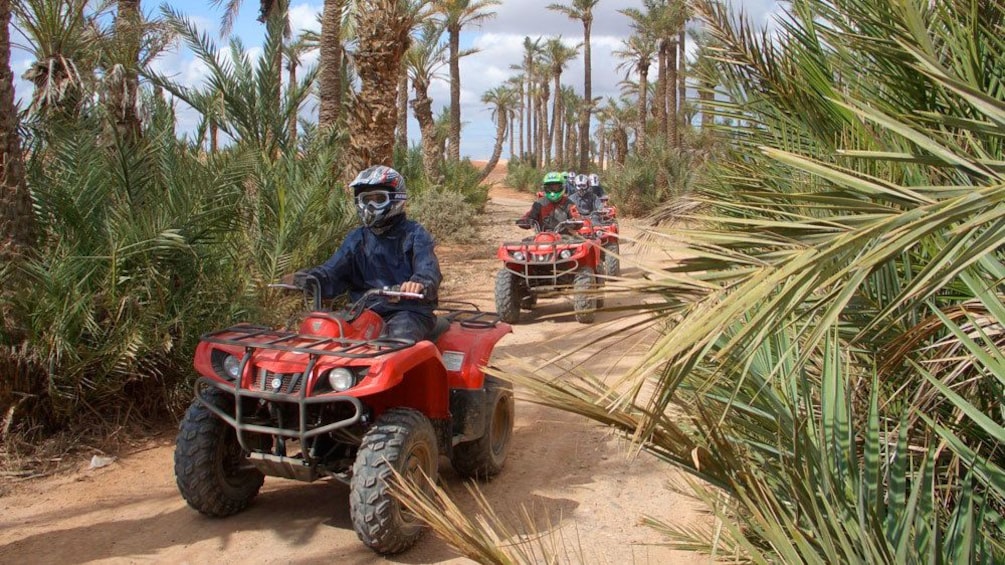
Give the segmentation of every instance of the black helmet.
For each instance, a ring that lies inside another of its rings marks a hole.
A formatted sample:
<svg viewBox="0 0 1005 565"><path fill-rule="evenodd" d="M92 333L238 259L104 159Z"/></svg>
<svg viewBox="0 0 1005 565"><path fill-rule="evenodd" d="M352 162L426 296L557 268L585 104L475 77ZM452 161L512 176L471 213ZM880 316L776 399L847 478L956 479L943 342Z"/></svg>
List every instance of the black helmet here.
<svg viewBox="0 0 1005 565"><path fill-rule="evenodd" d="M350 183L360 219L364 225L379 233L387 229L394 217L403 213L406 196L405 179L395 170L389 167L381 165L376 165L368 168L358 174L356 178Z"/></svg>

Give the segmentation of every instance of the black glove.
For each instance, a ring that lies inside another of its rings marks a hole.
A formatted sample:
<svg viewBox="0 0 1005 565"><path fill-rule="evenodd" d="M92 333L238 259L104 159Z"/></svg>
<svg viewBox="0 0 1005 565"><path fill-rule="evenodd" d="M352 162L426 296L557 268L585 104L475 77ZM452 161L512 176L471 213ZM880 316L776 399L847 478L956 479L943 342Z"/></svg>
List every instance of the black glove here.
<svg viewBox="0 0 1005 565"><path fill-rule="evenodd" d="M303 289L307 287L308 281L308 277L311 277L310 273L303 271L299 271L294 273L292 279L292 284L297 287Z"/></svg>
<svg viewBox="0 0 1005 565"><path fill-rule="evenodd" d="M531 220L521 218L515 221L517 226L523 229L530 229L533 225Z"/></svg>

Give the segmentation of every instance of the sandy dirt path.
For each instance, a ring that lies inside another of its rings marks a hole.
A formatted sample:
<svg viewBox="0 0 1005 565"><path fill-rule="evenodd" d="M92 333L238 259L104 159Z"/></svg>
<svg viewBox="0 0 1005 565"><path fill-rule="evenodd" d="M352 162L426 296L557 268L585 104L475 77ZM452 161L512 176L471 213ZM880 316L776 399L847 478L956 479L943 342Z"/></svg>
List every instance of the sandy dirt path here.
<svg viewBox="0 0 1005 565"><path fill-rule="evenodd" d="M266 563L415 564L470 563L430 534L405 554L386 558L373 554L358 541L349 519L348 488L334 481L305 484L270 477L249 510L225 520L205 518L186 506L175 488L173 470L174 432L167 430L135 451L123 454L109 466L90 470L82 459L79 471L22 484L0 497L0 563L21 564L114 563ZM503 474L480 488L500 515L516 515L523 506L539 525L553 524L551 531L569 548L561 563L656 564L662 565L708 563L706 556L672 551L659 545L659 535L639 522L645 514L679 524L707 523L708 518L693 502L666 489L665 484L679 480L680 474L646 454L629 459L624 441L585 419L521 401L518 393L516 426L510 456ZM438 251L445 277L441 297L469 301L492 310L497 242L527 235L511 223L530 206L532 196L495 186L481 228L486 244L471 246L444 246ZM567 301L549 300L524 319L497 347L493 362L504 367L511 357L542 364L558 352L567 351L604 330L604 322L618 323L614 313L600 313L594 325L577 324ZM574 361L586 361L594 372L614 375L632 360L619 355L579 356ZM442 462L441 479L463 509L474 512L475 505L448 463ZM631 246L624 249L627 276L631 276ZM642 350L645 344L620 344L621 348Z"/></svg>

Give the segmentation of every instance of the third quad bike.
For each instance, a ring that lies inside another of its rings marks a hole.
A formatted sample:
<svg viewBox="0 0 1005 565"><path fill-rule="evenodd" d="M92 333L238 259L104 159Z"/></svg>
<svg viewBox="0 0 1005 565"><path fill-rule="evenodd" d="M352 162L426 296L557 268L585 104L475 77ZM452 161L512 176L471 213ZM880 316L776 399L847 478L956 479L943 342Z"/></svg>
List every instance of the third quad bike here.
<svg viewBox="0 0 1005 565"><path fill-rule="evenodd" d="M604 283L597 275L602 264L600 243L593 237L594 231L587 220L566 220L550 231L538 231L534 236L518 242L505 242L498 248L497 257L503 261L503 268L497 272L495 291L496 308L502 320L510 324L518 322L521 308L530 309L536 302L538 297L559 296L572 292L576 320L582 323L593 323L597 307L602 307L602 298L595 290Z"/></svg>
<svg viewBox="0 0 1005 565"><path fill-rule="evenodd" d="M400 552L412 546L425 529L422 523L403 508L390 491L393 474L419 480L422 473L435 482L440 454L447 456L460 476L486 479L500 472L506 459L515 419L512 385L482 373L498 340L513 330L495 314L469 309L441 310L431 336L418 342L380 337L383 319L366 305L377 299L415 299L422 295L377 289L366 292L353 306L341 312L324 311L315 291L313 309L294 332L240 324L202 336L193 361L198 374L195 398L181 422L175 454L175 474L180 493L191 507L211 517L225 517L244 510L258 493L266 475L304 481L330 477L350 485L350 512L354 530L365 544L382 555ZM307 286L317 289L317 280L309 277Z"/></svg>

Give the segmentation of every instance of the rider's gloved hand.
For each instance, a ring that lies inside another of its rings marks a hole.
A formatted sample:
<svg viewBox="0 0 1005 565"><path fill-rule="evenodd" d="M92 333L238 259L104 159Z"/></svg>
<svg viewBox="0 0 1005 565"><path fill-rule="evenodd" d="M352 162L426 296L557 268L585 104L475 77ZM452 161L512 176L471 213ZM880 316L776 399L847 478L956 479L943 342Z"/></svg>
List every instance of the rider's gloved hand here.
<svg viewBox="0 0 1005 565"><path fill-rule="evenodd" d="M307 272L302 271L298 271L291 276L291 284L301 289L306 288L309 275Z"/></svg>
<svg viewBox="0 0 1005 565"><path fill-rule="evenodd" d="M527 219L522 218L515 221L517 226L523 229L530 229L533 225L531 221Z"/></svg>

